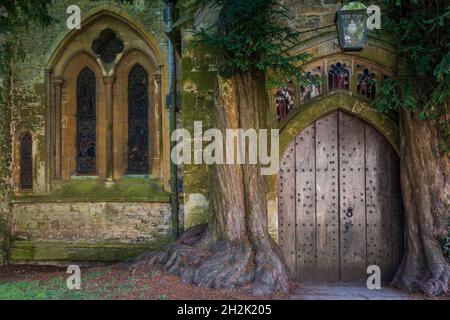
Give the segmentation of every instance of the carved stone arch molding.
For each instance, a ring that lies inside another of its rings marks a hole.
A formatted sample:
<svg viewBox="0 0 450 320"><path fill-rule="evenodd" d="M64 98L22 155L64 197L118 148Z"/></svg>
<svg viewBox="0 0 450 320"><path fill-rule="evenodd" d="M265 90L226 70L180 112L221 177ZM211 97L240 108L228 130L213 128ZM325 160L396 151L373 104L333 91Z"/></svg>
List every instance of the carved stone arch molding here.
<svg viewBox="0 0 450 320"><path fill-rule="evenodd" d="M167 139L161 139L163 128L168 128L168 119L162 113L163 98L168 90L166 80L165 59L155 37L151 33L121 10L109 5L101 5L84 15L81 30L68 31L57 40L48 54L48 66L45 71L47 116L46 120L47 174L47 184L50 188L52 181L70 179L77 175L76 114L77 98L76 94L77 76L83 68L87 68L94 73L96 86L96 172L92 176L109 181L122 178L126 173L124 158L127 140L126 126L122 123L127 117L128 112L127 85L128 73L133 65L138 63L145 69L148 76L148 92L150 101L149 120L149 174L162 179L167 186L169 168L165 168L169 155Z"/></svg>
<svg viewBox="0 0 450 320"><path fill-rule="evenodd" d="M46 59L48 62L48 68L53 68L57 65L58 61L65 60L63 56L69 50L68 47L81 35L88 33L91 40L85 48L91 50L92 41L99 37L101 31L109 26L106 22L109 21L119 22L127 29L133 32L136 38L141 38L139 45L148 52L151 57L154 64L160 66L165 65L162 51L159 46L158 41L154 36L132 17L122 10L111 5L103 4L96 7L83 15L81 30L76 29L68 31L57 38L47 55ZM90 28L95 30L92 32L88 32Z"/></svg>
<svg viewBox="0 0 450 320"><path fill-rule="evenodd" d="M336 110L340 110L354 115L369 123L384 135L398 154L399 152L399 129L397 123L388 116L379 112L374 109L365 101L344 92L330 93L316 99L304 105L304 108L293 114L289 121L283 124L280 134L280 156L283 155L287 147L295 136L310 124L331 112Z"/></svg>

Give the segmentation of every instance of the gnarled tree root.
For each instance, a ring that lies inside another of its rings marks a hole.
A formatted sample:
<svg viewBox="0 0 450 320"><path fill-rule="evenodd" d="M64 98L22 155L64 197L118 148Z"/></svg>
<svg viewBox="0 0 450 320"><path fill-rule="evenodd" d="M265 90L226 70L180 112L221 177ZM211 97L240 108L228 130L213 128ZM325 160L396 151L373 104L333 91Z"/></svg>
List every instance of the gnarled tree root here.
<svg viewBox="0 0 450 320"><path fill-rule="evenodd" d="M145 253L135 259L127 268L133 270L147 268L155 264L162 266L167 273L179 276L183 282L198 285L199 287L230 290L250 285L252 295L265 295L277 292L287 292L289 288L289 277L284 265L274 251L257 251L246 241L220 241L207 247L201 240L207 229L204 225L189 229L174 243L167 246L164 250Z"/></svg>
<svg viewBox="0 0 450 320"><path fill-rule="evenodd" d="M405 257L392 283L395 286L401 289L409 291L419 291L431 296L435 296L447 293L449 292L450 270L450 264L447 258L445 258L439 250L437 243L431 246L428 246L426 254L420 255L407 252Z"/></svg>

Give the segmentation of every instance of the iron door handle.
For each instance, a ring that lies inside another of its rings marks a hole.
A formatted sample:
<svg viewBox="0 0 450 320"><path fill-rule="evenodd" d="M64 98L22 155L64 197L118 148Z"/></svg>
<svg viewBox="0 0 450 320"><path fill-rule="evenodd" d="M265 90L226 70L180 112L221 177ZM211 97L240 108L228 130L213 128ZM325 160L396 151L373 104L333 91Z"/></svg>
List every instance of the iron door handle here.
<svg viewBox="0 0 450 320"><path fill-rule="evenodd" d="M353 208L351 207L350 206L347 210L346 215L348 218L352 218L353 216Z"/></svg>

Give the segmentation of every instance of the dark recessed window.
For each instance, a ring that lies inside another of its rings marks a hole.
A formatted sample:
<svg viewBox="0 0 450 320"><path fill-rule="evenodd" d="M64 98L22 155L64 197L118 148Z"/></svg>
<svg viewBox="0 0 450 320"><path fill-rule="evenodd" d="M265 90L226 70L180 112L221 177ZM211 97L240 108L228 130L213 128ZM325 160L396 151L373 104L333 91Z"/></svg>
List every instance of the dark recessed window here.
<svg viewBox="0 0 450 320"><path fill-rule="evenodd" d="M149 171L149 157L148 153L149 145L148 122L149 110L148 79L148 75L145 69L140 64L136 64L131 70L129 74L128 85L128 174L147 174Z"/></svg>
<svg viewBox="0 0 450 320"><path fill-rule="evenodd" d="M96 175L96 81L94 73L90 69L86 67L80 73L77 79L77 175Z"/></svg>
<svg viewBox="0 0 450 320"><path fill-rule="evenodd" d="M32 189L33 185L32 180L33 182L33 172L32 168L33 164L32 157L32 138L31 134L27 132L21 137L20 142L20 189Z"/></svg>
<svg viewBox="0 0 450 320"><path fill-rule="evenodd" d="M115 61L116 55L124 51L124 44L122 40L116 36L116 33L112 29L108 28L102 31L99 38L95 39L92 45L92 50L99 56L102 61L106 63L111 63Z"/></svg>

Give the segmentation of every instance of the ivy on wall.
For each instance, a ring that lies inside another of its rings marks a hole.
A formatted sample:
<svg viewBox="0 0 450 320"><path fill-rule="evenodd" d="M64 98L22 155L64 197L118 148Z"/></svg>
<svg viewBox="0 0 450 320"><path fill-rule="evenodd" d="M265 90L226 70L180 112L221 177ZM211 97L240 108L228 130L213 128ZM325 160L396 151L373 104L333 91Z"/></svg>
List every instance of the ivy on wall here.
<svg viewBox="0 0 450 320"><path fill-rule="evenodd" d="M10 184L9 185L11 158L11 109L12 103L11 98L13 61L16 59L24 59L24 52L21 47L21 44L16 32L20 28L27 31L32 25L48 26L53 20L48 13L48 9L53 0L38 0L34 1L22 0L13 0L4 2L0 6L0 265L8 260L10 240L10 229L8 224L9 210Z"/></svg>

